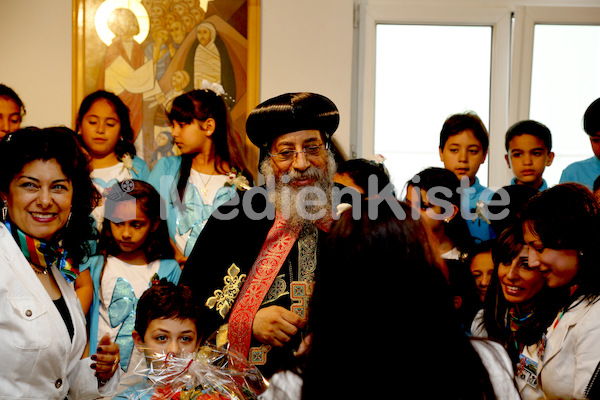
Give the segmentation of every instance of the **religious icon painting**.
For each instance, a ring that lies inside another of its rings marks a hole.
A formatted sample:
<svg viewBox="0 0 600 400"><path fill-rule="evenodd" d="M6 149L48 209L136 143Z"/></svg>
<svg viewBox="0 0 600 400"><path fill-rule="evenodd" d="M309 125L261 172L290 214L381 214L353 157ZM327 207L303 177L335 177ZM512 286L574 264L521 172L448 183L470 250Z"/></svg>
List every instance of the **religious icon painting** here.
<svg viewBox="0 0 600 400"><path fill-rule="evenodd" d="M258 74L260 18L260 0L74 0L74 37L73 116L85 96L99 89L110 91L118 95L129 108L137 154L151 167L162 157L179 154L173 143L167 113L173 98L188 91L218 84L223 88L223 96L231 111L234 128L250 162L257 158L256 150L246 138L245 121L248 113L258 102Z"/></svg>

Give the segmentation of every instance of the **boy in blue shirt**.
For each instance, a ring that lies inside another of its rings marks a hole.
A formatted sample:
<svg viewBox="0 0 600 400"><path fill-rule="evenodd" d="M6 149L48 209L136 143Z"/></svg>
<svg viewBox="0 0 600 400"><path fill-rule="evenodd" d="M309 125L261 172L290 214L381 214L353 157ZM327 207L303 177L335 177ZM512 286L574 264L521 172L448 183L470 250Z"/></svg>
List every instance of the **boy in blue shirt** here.
<svg viewBox="0 0 600 400"><path fill-rule="evenodd" d="M594 182L600 174L600 98L592 102L584 113L583 122L583 126L584 130L589 137L594 156L590 158L570 164L563 171L559 183L570 182L574 182L582 184L592 190Z"/></svg>
<svg viewBox="0 0 600 400"><path fill-rule="evenodd" d="M199 325L198 310L191 291L188 287L175 285L163 278L143 293L138 302L137 306L134 330L132 334L137 351L145 353L146 363L149 368L156 359L156 355L190 353L198 350L201 340L197 333L200 332ZM125 390L115 397L115 399L151 399L153 394L152 384L146 377L142 382Z"/></svg>
<svg viewBox="0 0 600 400"><path fill-rule="evenodd" d="M505 146L507 153L505 156L508 166L513 171L514 177L511 182L512 185L526 185L531 186L541 191L547 189L547 184L542 175L546 167L551 165L554 158L554 154L551 150L552 146L551 132L546 126L536 121L530 120L525 120L516 123L509 128L505 136Z"/></svg>
<svg viewBox="0 0 600 400"><path fill-rule="evenodd" d="M485 204L487 204L493 192L480 184L476 174L486 158L489 144L488 132L480 118L475 113L467 112L467 113L451 115L444 123L440 135L439 154L445 168L453 172L461 181L462 192L461 205L461 215L466 219L469 230L476 243L496 238L486 214Z"/></svg>

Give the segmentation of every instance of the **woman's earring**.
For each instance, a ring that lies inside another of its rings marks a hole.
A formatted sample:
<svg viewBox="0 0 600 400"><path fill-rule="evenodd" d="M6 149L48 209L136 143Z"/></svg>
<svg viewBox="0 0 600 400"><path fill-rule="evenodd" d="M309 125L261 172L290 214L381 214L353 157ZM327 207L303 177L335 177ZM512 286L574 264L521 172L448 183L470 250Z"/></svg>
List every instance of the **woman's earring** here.
<svg viewBox="0 0 600 400"><path fill-rule="evenodd" d="M2 221L6 221L6 217L7 217L8 210L6 202L3 202L2 209Z"/></svg>
<svg viewBox="0 0 600 400"><path fill-rule="evenodd" d="M444 221L445 223L449 223L450 219L449 218L445 218Z"/></svg>
<svg viewBox="0 0 600 400"><path fill-rule="evenodd" d="M73 212L70 212L66 223L65 226L66 227L68 227L71 219L72 213Z"/></svg>

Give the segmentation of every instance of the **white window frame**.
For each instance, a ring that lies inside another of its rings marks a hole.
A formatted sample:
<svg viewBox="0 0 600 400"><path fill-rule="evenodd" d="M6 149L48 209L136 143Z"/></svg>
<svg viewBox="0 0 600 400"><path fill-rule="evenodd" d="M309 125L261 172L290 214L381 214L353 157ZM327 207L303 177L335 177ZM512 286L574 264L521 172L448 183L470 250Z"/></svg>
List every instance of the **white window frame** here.
<svg viewBox="0 0 600 400"><path fill-rule="evenodd" d="M600 7L570 7L516 6L515 11L514 37L520 39L513 44L513 65L511 69L511 75L509 105L509 124L529 118L532 74L534 31L536 24L577 25L600 25Z"/></svg>
<svg viewBox="0 0 600 400"><path fill-rule="evenodd" d="M490 26L492 30L492 45L491 54L492 58L490 90L490 120L488 128L490 135L490 148L504 148L504 134L508 125L508 111L511 22L512 11L507 7L425 6L414 6L391 4L359 4L357 7L360 20L358 28L358 51L357 70L359 79L356 88L358 103L355 126L358 134L351 146L359 157L374 153L375 72L376 25L383 23L398 24L441 25ZM488 179L489 187L499 187L504 185L509 175L504 158L504 153L489 152L488 157L489 168Z"/></svg>
<svg viewBox="0 0 600 400"><path fill-rule="evenodd" d="M518 121L529 118L534 29L536 24L549 24L600 25L600 7L590 6L590 1L568 0L498 0L495 7L489 7L476 1L457 0L452 4L421 0L420 5L410 5L408 0L395 0L391 3L384 0L355 0L355 41L356 45L355 80L351 142L351 149L353 157L363 157L374 152L375 60L376 25L380 23L401 24L469 25L492 26L492 66L490 88L490 120L489 125L490 139L488 185L493 188L508 185L513 176L505 163L504 135L509 126ZM512 15L514 19L514 26L511 33Z"/></svg>

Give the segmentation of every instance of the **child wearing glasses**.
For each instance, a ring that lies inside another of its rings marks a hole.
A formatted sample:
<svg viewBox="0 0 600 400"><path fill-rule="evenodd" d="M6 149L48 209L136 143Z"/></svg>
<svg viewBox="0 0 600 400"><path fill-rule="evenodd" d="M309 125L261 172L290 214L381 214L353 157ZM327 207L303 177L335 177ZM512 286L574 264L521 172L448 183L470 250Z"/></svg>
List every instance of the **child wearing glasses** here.
<svg viewBox="0 0 600 400"><path fill-rule="evenodd" d="M213 90L199 89L180 95L174 99L168 118L173 127L172 135L175 144L179 149L182 155L161 158L153 168L149 180L162 196L166 204L168 230L177 259L182 267L187 259L201 231L209 217L216 208L234 197L239 186L248 186L248 180L242 178L247 172L243 151L239 145L240 141L233 129L228 108L223 98Z"/></svg>

